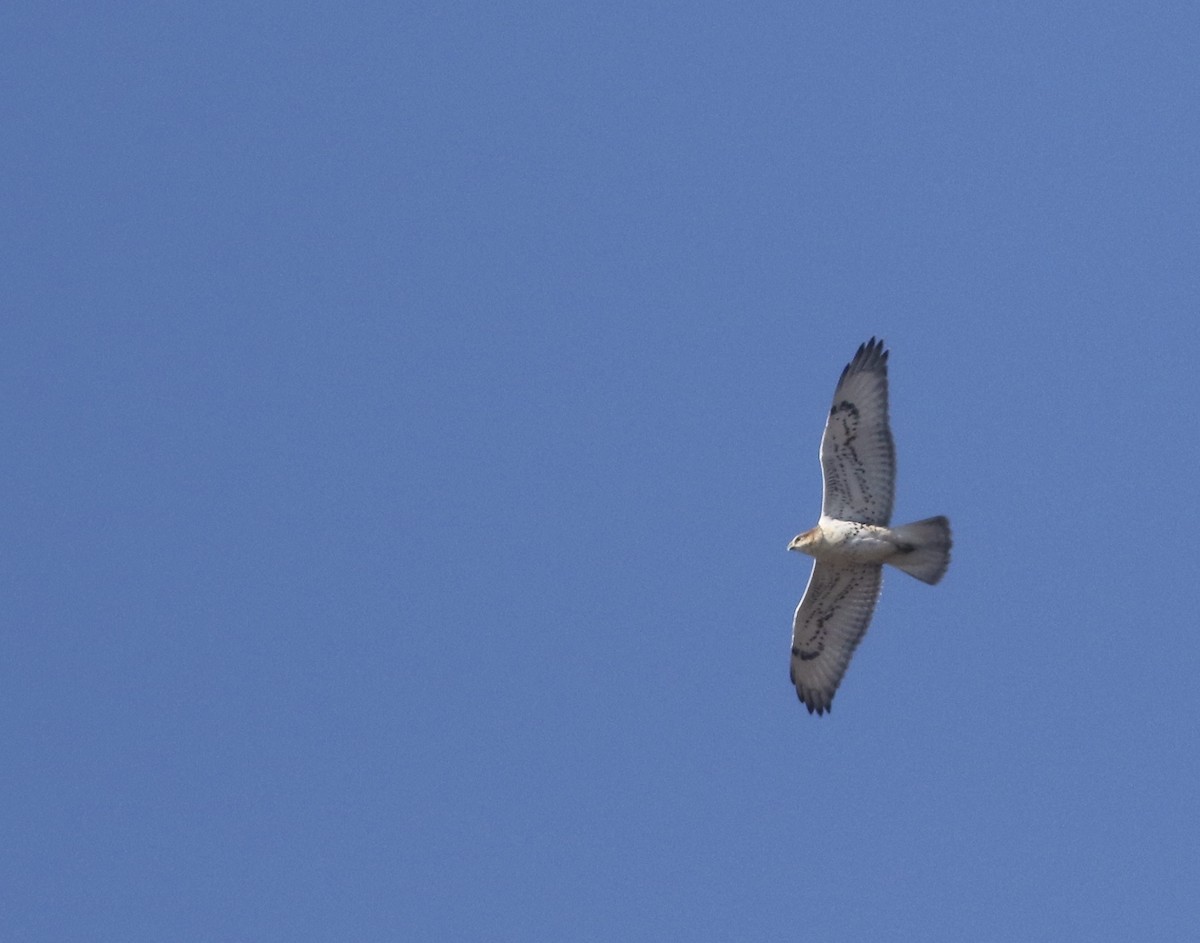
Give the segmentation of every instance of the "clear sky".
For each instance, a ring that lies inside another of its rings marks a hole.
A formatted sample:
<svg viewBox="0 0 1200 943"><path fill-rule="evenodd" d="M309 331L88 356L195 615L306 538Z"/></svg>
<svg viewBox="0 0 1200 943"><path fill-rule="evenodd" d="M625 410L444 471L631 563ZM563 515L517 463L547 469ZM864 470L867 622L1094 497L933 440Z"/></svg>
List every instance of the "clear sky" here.
<svg viewBox="0 0 1200 943"><path fill-rule="evenodd" d="M1184 940L1200 923L1200 627L1195 480L1200 462L1200 8L1194 3L10 3L0 15L2 514L0 521L0 938L6 941L745 941ZM957 544L947 579L932 589L894 571L829 717L809 716L787 681L791 620L810 562L784 548L820 511L818 442L838 371L871 334L887 339L899 470L897 520L948 514Z"/></svg>

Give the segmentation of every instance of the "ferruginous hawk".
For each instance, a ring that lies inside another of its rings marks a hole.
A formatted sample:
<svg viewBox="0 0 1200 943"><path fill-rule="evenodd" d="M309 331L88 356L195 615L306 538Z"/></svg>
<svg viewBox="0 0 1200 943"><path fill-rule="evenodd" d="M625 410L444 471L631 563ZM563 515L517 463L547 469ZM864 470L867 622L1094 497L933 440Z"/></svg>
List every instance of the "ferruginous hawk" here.
<svg viewBox="0 0 1200 943"><path fill-rule="evenodd" d="M819 715L827 711L854 651L869 625L882 584L882 564L888 563L931 585L938 583L950 562L951 534L947 518L939 516L891 529L895 469L893 441L888 420L887 357L883 342L874 338L860 346L838 381L820 449L824 486L822 512L816 527L794 538L787 549L802 551L816 558L808 586L795 614L791 656L791 680L802 703Z"/></svg>

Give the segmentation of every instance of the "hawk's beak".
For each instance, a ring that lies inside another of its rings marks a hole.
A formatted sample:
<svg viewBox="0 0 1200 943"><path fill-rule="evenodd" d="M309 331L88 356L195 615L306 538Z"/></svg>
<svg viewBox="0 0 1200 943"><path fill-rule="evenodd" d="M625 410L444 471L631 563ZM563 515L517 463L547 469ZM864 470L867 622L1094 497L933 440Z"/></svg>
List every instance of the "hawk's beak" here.
<svg viewBox="0 0 1200 943"><path fill-rule="evenodd" d="M802 548L800 542L801 538L799 536L792 539L787 548L790 551L798 551Z"/></svg>

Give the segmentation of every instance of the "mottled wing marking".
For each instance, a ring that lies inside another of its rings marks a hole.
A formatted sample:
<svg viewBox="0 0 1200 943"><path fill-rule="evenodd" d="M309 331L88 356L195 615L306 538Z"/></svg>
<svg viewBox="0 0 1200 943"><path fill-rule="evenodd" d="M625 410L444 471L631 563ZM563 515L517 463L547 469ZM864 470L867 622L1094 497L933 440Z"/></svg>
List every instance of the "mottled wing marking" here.
<svg viewBox="0 0 1200 943"><path fill-rule="evenodd" d="M791 678L800 700L813 712L821 714L830 709L832 700L857 645L867 630L881 589L882 567L877 565L863 566L842 566L818 561L814 566L806 591L795 613L791 663Z"/></svg>
<svg viewBox="0 0 1200 943"><path fill-rule="evenodd" d="M854 358L844 369L835 392L820 450L824 482L823 515L833 518L883 525L890 523L893 502L895 471L894 448L888 420L887 354L881 341L873 339L860 346Z"/></svg>

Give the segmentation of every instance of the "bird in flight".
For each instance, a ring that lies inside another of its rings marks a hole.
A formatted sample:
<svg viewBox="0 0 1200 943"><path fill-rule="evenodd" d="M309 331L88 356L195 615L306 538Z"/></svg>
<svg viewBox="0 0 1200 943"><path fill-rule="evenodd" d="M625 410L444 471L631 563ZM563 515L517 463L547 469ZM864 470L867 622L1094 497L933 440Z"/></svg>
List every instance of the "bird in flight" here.
<svg viewBox="0 0 1200 943"><path fill-rule="evenodd" d="M804 552L816 558L807 588L795 612L791 656L791 682L810 713L825 714L853 655L869 624L881 589L883 563L890 564L929 584L937 584L950 563L951 536L948 519L940 516L893 528L889 527L893 505L895 470L894 447L888 419L887 354L882 341L873 338L859 347L852 361L844 368L835 391L820 450L824 487L822 511L817 526L795 537L787 549Z"/></svg>

